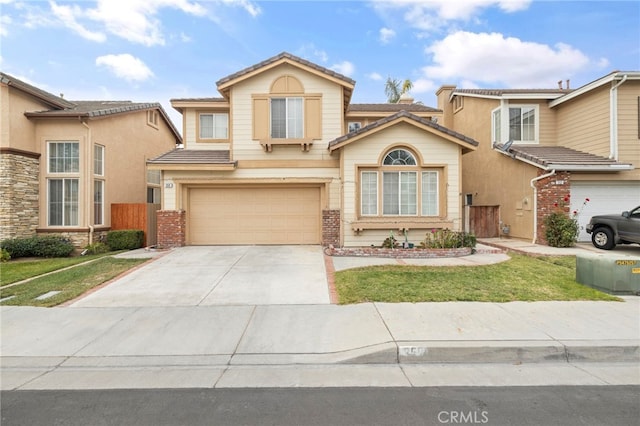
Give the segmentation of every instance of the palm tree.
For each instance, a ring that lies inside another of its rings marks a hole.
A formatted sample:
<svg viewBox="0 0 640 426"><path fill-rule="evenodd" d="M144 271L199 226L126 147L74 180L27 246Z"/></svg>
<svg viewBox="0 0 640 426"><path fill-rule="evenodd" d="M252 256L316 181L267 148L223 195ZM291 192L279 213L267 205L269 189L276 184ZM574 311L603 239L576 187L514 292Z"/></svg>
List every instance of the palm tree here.
<svg viewBox="0 0 640 426"><path fill-rule="evenodd" d="M389 103L397 103L402 95L408 92L413 86L412 82L408 79L406 79L402 82L399 80L394 78L388 77L385 87L385 93L387 97Z"/></svg>

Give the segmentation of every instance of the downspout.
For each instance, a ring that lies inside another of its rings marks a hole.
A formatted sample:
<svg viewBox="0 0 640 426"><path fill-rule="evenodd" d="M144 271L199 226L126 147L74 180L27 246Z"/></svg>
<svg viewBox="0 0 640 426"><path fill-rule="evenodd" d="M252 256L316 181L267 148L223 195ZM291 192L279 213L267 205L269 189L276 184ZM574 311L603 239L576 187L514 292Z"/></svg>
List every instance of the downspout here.
<svg viewBox="0 0 640 426"><path fill-rule="evenodd" d="M532 179L531 178L530 185L533 189L534 193L533 202L533 209L534 213L533 220L533 237L532 244L536 244L537 236L538 217L537 204L537 188L535 185L536 182L542 179L555 175L556 171L554 168L550 172Z"/></svg>
<svg viewBox="0 0 640 426"><path fill-rule="evenodd" d="M628 76L627 74L624 74L619 82L612 86L610 90L610 151L609 158L611 159L618 160L618 119L617 98L618 100L617 92L617 88L621 85L627 80Z"/></svg>
<svg viewBox="0 0 640 426"><path fill-rule="evenodd" d="M89 213L91 212L92 186L87 182L85 191L87 202L87 209L85 210L88 223L89 233L88 244L90 245L93 243L94 229L93 225L91 223L91 218ZM87 130L87 152L86 156L88 159L87 164L87 168L92 168L92 150L88 148L92 146L91 130L87 123L80 118L81 123ZM93 173L88 173L90 177Z"/></svg>

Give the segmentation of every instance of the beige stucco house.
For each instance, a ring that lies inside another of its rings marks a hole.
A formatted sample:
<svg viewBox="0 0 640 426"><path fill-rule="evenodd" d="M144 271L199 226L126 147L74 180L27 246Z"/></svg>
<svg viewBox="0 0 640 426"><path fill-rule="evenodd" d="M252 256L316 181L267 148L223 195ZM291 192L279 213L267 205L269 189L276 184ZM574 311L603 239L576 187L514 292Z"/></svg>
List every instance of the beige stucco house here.
<svg viewBox="0 0 640 426"><path fill-rule="evenodd" d="M288 53L283 53L218 80L216 84L221 97L173 99L171 105L183 114L184 146L148 161L148 169L162 172L163 208L158 217L158 243L164 246L223 244L320 244L340 246L379 246L390 233L407 233L410 241L417 243L433 228L462 229L461 166L463 155L476 149L477 142L436 123L442 116L442 111L405 100L397 104L350 104L355 82L350 78Z"/></svg>
<svg viewBox="0 0 640 426"><path fill-rule="evenodd" d="M568 197L566 212L576 212L581 229L579 240L588 241L590 236L583 230L591 215L622 212L640 204L640 72L631 72L613 72L574 91L559 81L559 88L546 90L512 89L459 89L454 86L442 86L438 92L438 106L443 112L442 125L480 141L479 149L462 157L462 192L465 196L466 226L473 232L474 222L473 211L487 212L482 207L495 207L499 212L491 229L496 230L494 236L503 235L544 243L544 218Z"/></svg>
<svg viewBox="0 0 640 426"><path fill-rule="evenodd" d="M0 239L31 236L36 234L53 233L69 237L77 247L82 247L110 229L111 203L160 203L160 175L146 172L146 160L157 156L181 143L181 136L159 103L135 103L127 101L70 101L42 90L7 74L0 73L0 209Z"/></svg>

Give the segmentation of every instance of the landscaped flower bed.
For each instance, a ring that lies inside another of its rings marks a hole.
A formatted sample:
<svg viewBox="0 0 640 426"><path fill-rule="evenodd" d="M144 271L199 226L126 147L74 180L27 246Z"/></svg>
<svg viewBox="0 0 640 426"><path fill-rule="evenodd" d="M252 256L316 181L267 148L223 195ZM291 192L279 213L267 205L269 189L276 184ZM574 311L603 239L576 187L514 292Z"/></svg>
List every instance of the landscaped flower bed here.
<svg viewBox="0 0 640 426"><path fill-rule="evenodd" d="M470 247L452 248L430 248L426 249L420 248L407 249L399 248L361 247L338 248L330 246L324 249L326 254L332 256L372 257L393 258L442 258L466 256L472 254L474 249Z"/></svg>

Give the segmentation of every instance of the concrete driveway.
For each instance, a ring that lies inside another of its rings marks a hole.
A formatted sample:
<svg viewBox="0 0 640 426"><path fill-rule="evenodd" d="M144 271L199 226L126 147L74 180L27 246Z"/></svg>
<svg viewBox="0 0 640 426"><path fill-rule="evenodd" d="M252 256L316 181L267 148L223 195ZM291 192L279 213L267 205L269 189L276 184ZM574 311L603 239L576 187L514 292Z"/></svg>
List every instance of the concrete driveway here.
<svg viewBox="0 0 640 426"><path fill-rule="evenodd" d="M112 283L69 305L75 307L184 306L231 305L325 304L330 304L330 299L322 248L318 246L189 246L175 249Z"/></svg>

